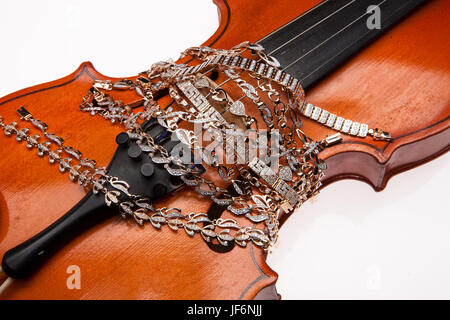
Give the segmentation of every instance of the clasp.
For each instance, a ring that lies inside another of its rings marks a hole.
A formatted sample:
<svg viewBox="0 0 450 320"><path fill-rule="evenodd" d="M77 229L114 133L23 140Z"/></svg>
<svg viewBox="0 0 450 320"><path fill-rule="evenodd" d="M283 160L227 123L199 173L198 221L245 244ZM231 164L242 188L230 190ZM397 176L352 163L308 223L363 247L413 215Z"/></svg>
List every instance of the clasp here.
<svg viewBox="0 0 450 320"><path fill-rule="evenodd" d="M368 133L373 136L374 139L376 140L387 141L391 141L392 139L392 134L388 132L383 131L377 128L373 129L369 129Z"/></svg>
<svg viewBox="0 0 450 320"><path fill-rule="evenodd" d="M336 133L336 134L330 136L326 136L323 140L318 143L319 148L319 152L327 148L340 143L342 142L342 138L340 133Z"/></svg>
<svg viewBox="0 0 450 320"><path fill-rule="evenodd" d="M336 134L329 136L328 136L320 142L325 147L329 147L338 144L342 141L342 138L340 133L336 133Z"/></svg>
<svg viewBox="0 0 450 320"><path fill-rule="evenodd" d="M31 113L22 106L20 109L17 109L17 113L21 116L21 118L25 120L29 120L31 117L32 119L32 117Z"/></svg>

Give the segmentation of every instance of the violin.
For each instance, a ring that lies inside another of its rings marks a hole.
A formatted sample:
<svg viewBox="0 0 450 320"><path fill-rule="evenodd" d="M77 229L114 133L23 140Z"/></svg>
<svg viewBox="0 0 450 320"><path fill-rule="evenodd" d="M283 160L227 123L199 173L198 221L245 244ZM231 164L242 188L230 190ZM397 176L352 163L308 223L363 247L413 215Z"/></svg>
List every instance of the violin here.
<svg viewBox="0 0 450 320"><path fill-rule="evenodd" d="M320 161L311 156L325 172L320 189L342 179L354 179L366 182L377 191L384 189L391 176L426 162L446 152L450 142L447 71L449 47L446 40L449 1L381 1L374 9L372 1L275 1L269 6L256 1L216 0L221 22L218 29L203 45L207 48L229 50L246 41L247 56L235 60L257 78L258 72L276 82L295 93L301 84L310 103L298 106L301 120L299 128L311 141L296 132L293 139L318 148ZM78 183L72 183L51 164L25 148L31 134L21 141L1 135L0 168L0 251L6 286L1 297L8 299L279 299L275 287L277 275L266 262L268 250L252 243L230 245L231 240L208 242L199 234L190 237L169 227L155 228L148 224L141 225L132 219L122 219L116 210ZM77 148L115 175L123 177L129 187L155 200L158 207L177 208L181 211L212 213L220 205L184 184L181 188L148 159L159 176L145 172L139 143L123 135L125 128L79 111L87 91L96 94L110 85L126 86L139 81L141 75L124 79L108 77L96 71L90 63L83 63L76 71L64 78L18 91L0 99L3 126L15 136L28 120L42 119L51 131L41 131L62 147L67 143ZM223 93L217 86L226 81L223 73L204 72L218 99L239 98L234 88ZM189 73L209 51L202 47L187 52L178 62L187 66L181 72ZM146 107L133 90L124 90L116 95L136 112ZM350 119L349 128L337 136L333 126L325 126L331 113ZM174 92L158 92L154 99L161 108L176 108ZM225 223L232 221L251 227L245 217L235 216L223 209L216 218ZM82 289L68 290L69 272L78 273L77 266L82 274ZM225 189L231 185L222 183L214 170L204 165L202 176L210 179ZM251 101L243 99L246 112L260 123L265 122ZM282 227L292 214L290 208L277 211L278 222ZM37 152L61 165L62 160L42 146ZM243 62L257 52L256 70ZM144 123L141 130L165 130L154 123ZM362 122L373 126L371 133L360 134ZM280 64L280 81L276 80L276 71L268 75L271 67L277 70L276 62ZM234 64L234 59L219 58L221 66ZM109 185L106 191L111 202L116 202ZM288 123L296 122L295 113L288 113ZM160 198L156 193L156 185L165 190ZM73 213L88 219L72 221ZM377 9L381 13L379 29L376 22ZM56 221L60 223L51 230L44 229ZM120 180L107 180L112 185L120 185ZM177 82L181 95L189 96ZM6 128L15 119L18 125ZM76 231L73 235L62 231ZM236 109L240 104L230 104Z"/></svg>

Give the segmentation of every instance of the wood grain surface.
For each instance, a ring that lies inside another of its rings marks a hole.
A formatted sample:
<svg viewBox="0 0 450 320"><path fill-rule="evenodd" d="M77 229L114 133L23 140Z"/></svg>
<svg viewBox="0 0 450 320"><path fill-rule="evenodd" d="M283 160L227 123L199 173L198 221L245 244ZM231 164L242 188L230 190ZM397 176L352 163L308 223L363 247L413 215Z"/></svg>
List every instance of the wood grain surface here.
<svg viewBox="0 0 450 320"><path fill-rule="evenodd" d="M449 40L450 0L438 0L430 2L357 55L307 93L308 100L335 113L392 132L394 140L388 143L344 136L344 143L326 150L322 155L329 164L325 184L346 178L359 179L367 182L380 191L392 175L422 163L448 150L450 138L449 121L450 109ZM226 254L212 252L198 234L192 240L167 228L158 231L149 225L142 227L118 217L109 220L81 235L57 254L29 281L16 281L1 298L10 299L252 299L264 288L276 283L277 274L266 265L264 251L253 247L237 248ZM86 194L77 184L73 184L53 166L12 139L1 137L0 162L0 255L46 227L74 206ZM61 79L15 92L0 100L1 113L7 122L16 120L15 110L22 104L48 124L50 131L62 135L67 143L83 151L84 155L97 160L100 165L107 165L115 149L114 136L122 130L100 118L79 113L78 104L95 79L112 79L97 72L90 63L83 63L73 74ZM320 1L295 1L279 0L268 3L254 0L216 0L220 15L220 27L204 45L227 48L246 40L256 41L315 5ZM211 203L194 192L185 190L164 201L161 205L178 207L186 211L205 212ZM66 290L67 265L79 265L84 271L83 290ZM304 131L316 140L334 132L305 119ZM169 103L169 99L161 99L161 106Z"/></svg>

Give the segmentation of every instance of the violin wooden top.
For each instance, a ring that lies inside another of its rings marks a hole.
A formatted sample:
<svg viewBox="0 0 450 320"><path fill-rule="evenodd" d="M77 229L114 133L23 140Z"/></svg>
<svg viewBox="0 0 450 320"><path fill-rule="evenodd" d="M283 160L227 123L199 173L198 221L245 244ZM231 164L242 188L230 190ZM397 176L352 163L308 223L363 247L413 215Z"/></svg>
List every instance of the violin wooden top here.
<svg viewBox="0 0 450 320"><path fill-rule="evenodd" d="M449 146L450 84L450 29L447 23L450 19L450 0L435 0L425 5L306 93L309 101L350 119L356 119L392 133L395 139L390 143L344 136L344 143L326 150L322 155L329 167L325 184L346 178L364 180L380 191L392 175L420 164L447 151ZM226 254L212 252L198 234L191 239L182 231L174 232L168 228L157 231L150 225L141 227L132 221L125 221L118 216L84 233L58 253L29 281L16 281L1 298L8 299L252 299L265 287L275 296L272 285L277 281L277 274L266 265L264 251L253 247L237 248ZM45 159L41 159L14 140L1 137L0 164L0 254L40 231L73 207L86 194L78 185L72 183ZM109 163L115 149L114 138L122 129L99 118L79 113L78 104L95 79L111 79L95 70L91 63L85 62L70 76L15 92L0 100L0 110L6 121L16 121L15 110L22 104L47 123L50 131L61 134L65 140L102 165ZM216 0L220 15L220 27L204 45L227 48L246 40L256 41L320 2L311 0L298 1L278 0L265 5L255 0ZM183 191L164 201L163 205L204 213L211 203L192 191ZM76 264L83 270L82 290L66 290L67 267ZM334 131L304 119L304 131L317 140Z"/></svg>

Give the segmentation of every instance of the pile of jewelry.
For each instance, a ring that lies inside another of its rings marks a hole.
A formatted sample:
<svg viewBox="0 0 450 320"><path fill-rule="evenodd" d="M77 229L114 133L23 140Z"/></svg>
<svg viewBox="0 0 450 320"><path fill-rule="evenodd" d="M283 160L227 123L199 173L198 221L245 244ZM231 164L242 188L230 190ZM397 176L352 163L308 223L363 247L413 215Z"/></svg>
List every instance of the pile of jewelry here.
<svg viewBox="0 0 450 320"><path fill-rule="evenodd" d="M233 215L246 217L253 226L239 226L235 219L210 219L206 213L183 213L179 208L155 208L149 199L130 193L128 182L109 175L104 168L98 168L95 161L84 157L80 151L64 144L63 138L47 131L47 124L35 118L25 109L18 110L21 118L36 127L46 140L41 142L38 134L31 135L29 128L18 129L18 122L5 124L0 116L0 127L7 136L15 135L18 142L24 141L29 149L36 148L39 156L47 156L51 163L58 163L61 172L68 172L70 179L97 194L103 194L108 206L117 205L124 217L131 216L140 224L148 221L156 228L166 225L175 231L183 228L190 237L199 232L206 242L217 241L224 246L232 242L244 247L249 242L266 249L276 242L280 214L291 212L318 192L327 165L317 156L323 149L341 141L340 133L327 137L320 141L313 141L301 131L302 124L301 117L306 117L343 133L361 137L371 135L377 139L389 139L390 135L377 129L369 129L368 125L345 119L306 102L304 92L298 80L282 70L276 59L267 55L260 45L245 42L228 50L219 50L206 47L192 47L181 54L192 57L191 65L174 63L170 61L153 64L149 70L137 76L135 80L124 79L116 82L97 80L81 102L80 110L106 119L125 128L127 133L150 158L154 163L163 164L171 176L180 177L187 187L193 188L201 195L224 207ZM153 119L158 122L195 154L194 160L214 170L228 188L224 188L203 177L190 158L186 160L167 151L142 129L141 123ZM132 105L113 98L112 93L119 90L134 90L141 103ZM174 102L168 108L161 108L155 97L169 93ZM205 133L214 136L215 145L204 146L201 138ZM215 83L212 78L225 79L220 83ZM121 194L127 195L126 200L122 200Z"/></svg>

